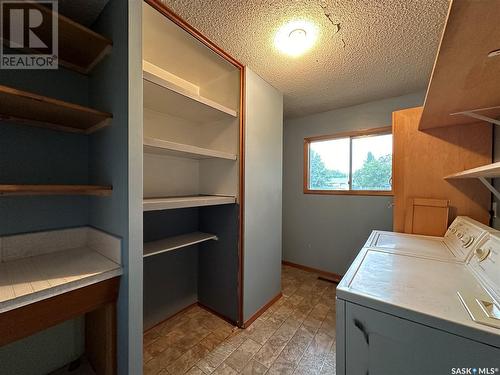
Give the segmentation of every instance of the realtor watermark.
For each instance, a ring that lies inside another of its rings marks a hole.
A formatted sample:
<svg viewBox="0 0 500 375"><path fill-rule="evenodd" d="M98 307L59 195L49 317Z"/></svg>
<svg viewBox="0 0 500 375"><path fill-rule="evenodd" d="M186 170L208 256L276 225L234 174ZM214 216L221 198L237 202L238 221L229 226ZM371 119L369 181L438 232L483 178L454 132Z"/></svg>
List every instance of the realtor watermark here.
<svg viewBox="0 0 500 375"><path fill-rule="evenodd" d="M41 0L34 3L21 0L0 0L0 35L3 42L0 46L0 69L58 69L58 37L57 0Z"/></svg>

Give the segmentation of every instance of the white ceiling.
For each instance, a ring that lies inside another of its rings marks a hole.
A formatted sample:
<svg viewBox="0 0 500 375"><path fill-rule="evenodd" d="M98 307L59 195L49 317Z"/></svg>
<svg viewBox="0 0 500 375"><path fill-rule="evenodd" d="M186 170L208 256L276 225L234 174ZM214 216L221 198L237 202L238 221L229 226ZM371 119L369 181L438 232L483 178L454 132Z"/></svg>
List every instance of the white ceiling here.
<svg viewBox="0 0 500 375"><path fill-rule="evenodd" d="M429 79L447 12L449 0L262 0L162 0L165 4L218 45L241 62L251 68L285 95L285 116L295 117L417 91L425 88ZM318 42L312 50L299 58L290 58L279 53L273 46L273 38L278 28L286 22L298 18L313 21L319 28Z"/></svg>

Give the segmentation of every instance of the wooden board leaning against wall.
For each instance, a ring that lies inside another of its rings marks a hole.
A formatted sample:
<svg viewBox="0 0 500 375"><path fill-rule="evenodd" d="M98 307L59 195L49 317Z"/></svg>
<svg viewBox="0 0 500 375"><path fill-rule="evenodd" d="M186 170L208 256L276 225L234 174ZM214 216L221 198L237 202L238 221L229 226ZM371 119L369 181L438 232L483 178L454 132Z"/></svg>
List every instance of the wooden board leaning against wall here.
<svg viewBox="0 0 500 375"><path fill-rule="evenodd" d="M485 224L489 224L490 216L491 194L478 180L445 180L444 177L463 170L491 163L492 159L492 126L486 122L442 128L429 129L425 131L418 130L423 107L419 107L393 112L394 156L394 213L393 230L399 232L404 232L408 200L414 198L446 199L450 201L450 220L459 215L469 216Z"/></svg>

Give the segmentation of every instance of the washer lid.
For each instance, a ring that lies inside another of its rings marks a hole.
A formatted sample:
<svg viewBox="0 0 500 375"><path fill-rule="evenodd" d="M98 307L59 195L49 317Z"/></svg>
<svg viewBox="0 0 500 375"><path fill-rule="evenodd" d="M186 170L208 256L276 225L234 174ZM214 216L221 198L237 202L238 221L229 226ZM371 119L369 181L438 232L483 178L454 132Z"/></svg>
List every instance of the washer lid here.
<svg viewBox="0 0 500 375"><path fill-rule="evenodd" d="M490 295L463 263L449 262L422 258L396 253L390 253L377 249L369 249L363 248L337 289L337 297L423 324L434 327L496 346L500 348L500 329L476 323L469 315L457 293L458 291L462 293L487 302Z"/></svg>

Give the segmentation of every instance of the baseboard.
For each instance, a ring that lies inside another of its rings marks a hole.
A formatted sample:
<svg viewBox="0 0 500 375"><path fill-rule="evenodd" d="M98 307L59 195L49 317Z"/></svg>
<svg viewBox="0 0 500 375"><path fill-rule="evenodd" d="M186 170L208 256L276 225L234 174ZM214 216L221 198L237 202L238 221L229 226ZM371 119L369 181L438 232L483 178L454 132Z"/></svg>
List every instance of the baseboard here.
<svg viewBox="0 0 500 375"><path fill-rule="evenodd" d="M255 313L246 321L244 323L242 328L247 328L260 316L278 300L282 297L282 293L280 292L279 294L274 297L262 307Z"/></svg>
<svg viewBox="0 0 500 375"><path fill-rule="evenodd" d="M298 264L287 261L282 261L282 264L288 266L303 270L309 272L315 273L325 277L336 283L340 282L343 276L338 274L318 269Z"/></svg>
<svg viewBox="0 0 500 375"><path fill-rule="evenodd" d="M216 311L205 305L199 302L195 303L201 308L220 318L224 320L230 324L234 326L239 326L236 322L224 316Z"/></svg>

